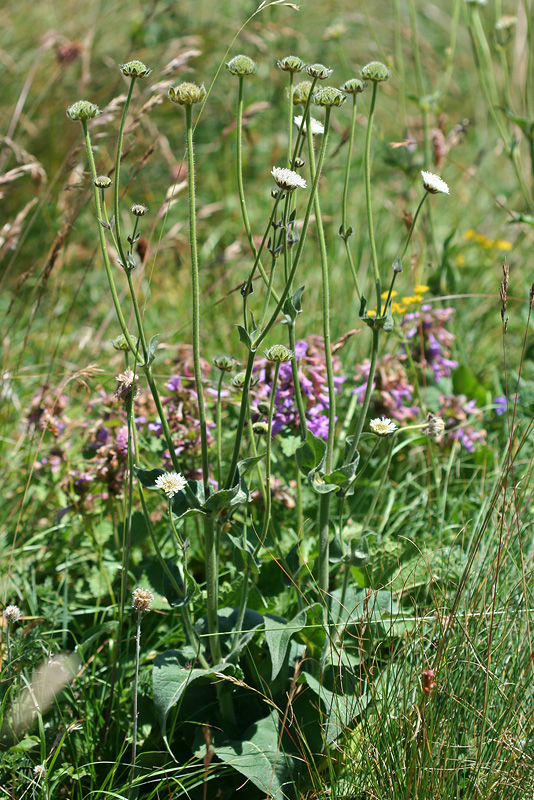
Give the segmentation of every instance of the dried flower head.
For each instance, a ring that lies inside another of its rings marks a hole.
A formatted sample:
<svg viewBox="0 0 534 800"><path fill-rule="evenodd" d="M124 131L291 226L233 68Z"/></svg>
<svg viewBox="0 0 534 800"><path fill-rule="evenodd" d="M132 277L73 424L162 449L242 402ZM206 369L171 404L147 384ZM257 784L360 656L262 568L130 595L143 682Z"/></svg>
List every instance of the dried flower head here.
<svg viewBox="0 0 534 800"><path fill-rule="evenodd" d="M102 113L102 112L98 106L88 101L80 100L68 107L65 114L73 121L85 121L94 118Z"/></svg>
<svg viewBox="0 0 534 800"><path fill-rule="evenodd" d="M245 55L240 54L231 59L226 65L226 68L231 74L239 76L245 76L254 74L257 69L257 65L252 59Z"/></svg>
<svg viewBox="0 0 534 800"><path fill-rule="evenodd" d="M284 71L293 72L293 73L302 71L305 66L304 62L298 57L293 55L291 55L277 61L278 68Z"/></svg>
<svg viewBox="0 0 534 800"><path fill-rule="evenodd" d="M265 355L268 361L279 363L284 363L289 361L294 357L294 353L283 345L280 344L273 345L265 351Z"/></svg>
<svg viewBox="0 0 534 800"><path fill-rule="evenodd" d="M391 74L390 70L384 63L377 61L373 61L364 66L361 71L361 74L364 80L370 80L376 82L380 82L388 80Z"/></svg>
<svg viewBox="0 0 534 800"><path fill-rule="evenodd" d="M116 377L117 384L114 395L118 400L124 401L132 399L132 396L135 400L135 383L138 379L138 377L131 369L127 369Z"/></svg>
<svg viewBox="0 0 534 800"><path fill-rule="evenodd" d="M149 610L153 601L154 597L152 592L138 587L132 592L132 607L137 611L141 613Z"/></svg>
<svg viewBox="0 0 534 800"><path fill-rule="evenodd" d="M445 425L444 421L440 418L431 413L427 415L426 425L422 428L422 432L426 434L431 438L436 440L441 438L445 430Z"/></svg>
<svg viewBox="0 0 534 800"><path fill-rule="evenodd" d="M366 86L365 82L357 78L348 79L340 88L344 92L350 94L355 94L363 92L365 90Z"/></svg>
<svg viewBox="0 0 534 800"><path fill-rule="evenodd" d="M443 193L449 195L450 191L448 186L438 175L422 170L421 173L425 190L432 194Z"/></svg>
<svg viewBox="0 0 534 800"><path fill-rule="evenodd" d="M15 605L10 605L5 608L3 613L5 620L9 623L14 623L20 620L21 614L20 609Z"/></svg>
<svg viewBox="0 0 534 800"><path fill-rule="evenodd" d="M110 187L112 183L112 179L108 176L104 175L100 175L95 178L93 182L96 187L101 189L105 189Z"/></svg>
<svg viewBox="0 0 534 800"><path fill-rule="evenodd" d="M287 168L272 167L271 174L279 187L280 188L286 191L292 192L298 188L306 188L307 185L305 180L295 172Z"/></svg>
<svg viewBox="0 0 534 800"><path fill-rule="evenodd" d="M187 484L187 481L181 473L173 472L168 472L161 475L156 478L155 483L156 488L163 490L166 495L169 499L175 496L179 492L183 490Z"/></svg>
<svg viewBox="0 0 534 800"><path fill-rule="evenodd" d="M310 81L304 81L299 83L294 87L293 94L293 105L304 105L306 104L311 90L312 84Z"/></svg>
<svg viewBox="0 0 534 800"><path fill-rule="evenodd" d="M144 63L138 60L134 60L118 66L124 76L136 78L144 78L149 76L152 70L147 67Z"/></svg>
<svg viewBox="0 0 534 800"><path fill-rule="evenodd" d="M326 107L337 107L342 105L346 100L346 94L342 91L334 87L322 87L313 93L312 101L316 105Z"/></svg>
<svg viewBox="0 0 534 800"><path fill-rule="evenodd" d="M235 358L230 356L222 355L213 358L213 364L220 370L224 372L229 372L233 370L235 366L236 362Z"/></svg>
<svg viewBox="0 0 534 800"><path fill-rule="evenodd" d="M308 75L313 78L321 80L325 80L332 74L333 70L320 63L314 63L316 64L307 65L305 68Z"/></svg>
<svg viewBox="0 0 534 800"><path fill-rule="evenodd" d="M134 216L139 217L145 216L148 212L148 208L143 204L133 204L130 210Z"/></svg>
<svg viewBox="0 0 534 800"><path fill-rule="evenodd" d="M311 133L313 135L319 134L324 134L324 127L322 123L311 116L309 122ZM298 126L296 127L302 128L302 131L305 135L307 132L307 125L304 117L300 115L294 117L294 123Z"/></svg>
<svg viewBox="0 0 534 800"><path fill-rule="evenodd" d="M370 421L370 428L372 432L379 436L387 436L393 433L397 430L397 425L390 419L386 417L382 417L380 418L376 418Z"/></svg>
<svg viewBox="0 0 534 800"><path fill-rule="evenodd" d="M168 91L168 95L171 101L177 104L184 105L192 105L202 102L206 96L206 90L203 84L199 86L199 85L189 82L185 82L175 87L170 87Z"/></svg>

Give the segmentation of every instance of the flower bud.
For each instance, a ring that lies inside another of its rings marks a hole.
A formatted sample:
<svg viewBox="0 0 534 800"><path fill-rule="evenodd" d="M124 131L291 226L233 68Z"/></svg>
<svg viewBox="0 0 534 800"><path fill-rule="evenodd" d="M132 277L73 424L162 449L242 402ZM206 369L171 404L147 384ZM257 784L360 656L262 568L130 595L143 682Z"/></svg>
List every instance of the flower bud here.
<svg viewBox="0 0 534 800"><path fill-rule="evenodd" d="M297 169L304 167L306 162L303 158L296 156L294 164Z"/></svg>
<svg viewBox="0 0 534 800"><path fill-rule="evenodd" d="M199 86L199 85L193 83L185 82L177 86L169 88L168 95L171 101L177 104L184 105L191 105L202 102L206 96L206 90L203 84Z"/></svg>
<svg viewBox="0 0 534 800"><path fill-rule="evenodd" d="M277 363L283 363L287 362L291 360L293 356L293 352L281 344L275 344L269 348L265 351L265 355L268 360Z"/></svg>
<svg viewBox="0 0 534 800"><path fill-rule="evenodd" d="M268 415L270 410L270 404L266 402L261 401L257 403L257 409L260 414L264 415Z"/></svg>
<svg viewBox="0 0 534 800"><path fill-rule="evenodd" d="M238 389L242 389L245 385L246 373L247 372L243 371L238 373L232 378L230 382L232 387ZM257 382L257 378L252 377L250 381L250 386L254 386Z"/></svg>
<svg viewBox="0 0 534 800"><path fill-rule="evenodd" d="M319 106L329 107L340 106L346 101L346 94L339 89L332 87L323 87L314 92L312 99L313 103Z"/></svg>
<svg viewBox="0 0 534 800"><path fill-rule="evenodd" d="M100 175L95 178L93 182L96 187L101 189L105 189L110 187L112 183L112 179L108 176L104 175Z"/></svg>
<svg viewBox="0 0 534 800"><path fill-rule="evenodd" d="M355 94L363 92L365 90L366 86L365 82L357 78L351 78L342 85L341 90L349 94Z"/></svg>
<svg viewBox="0 0 534 800"><path fill-rule="evenodd" d="M232 75L242 76L251 75L255 73L257 69L256 63L249 57L241 54L234 57L226 64L226 68Z"/></svg>
<svg viewBox="0 0 534 800"><path fill-rule="evenodd" d="M102 112L98 106L88 101L80 100L68 107L65 114L73 121L85 121L94 118L102 113Z"/></svg>
<svg viewBox="0 0 534 800"><path fill-rule="evenodd" d="M310 81L303 81L298 84L294 87L293 94L293 105L306 105L312 85Z"/></svg>
<svg viewBox="0 0 534 800"><path fill-rule="evenodd" d="M124 334L121 334L111 341L114 349L120 351L128 351L129 347L128 343ZM135 347L137 347L138 339L134 336L130 335L131 340Z"/></svg>
<svg viewBox="0 0 534 800"><path fill-rule="evenodd" d="M124 76L136 78L144 78L149 76L152 70L147 67L144 63L138 60L134 60L118 66Z"/></svg>
<svg viewBox="0 0 534 800"><path fill-rule="evenodd" d="M236 362L234 357L224 355L213 357L213 365L223 372L229 372L233 370Z"/></svg>
<svg viewBox="0 0 534 800"><path fill-rule="evenodd" d="M364 80L370 80L376 82L380 82L388 80L391 74L391 72L389 68L381 62L373 61L364 66L361 71L361 74Z"/></svg>
<svg viewBox="0 0 534 800"><path fill-rule="evenodd" d="M268 422L263 421L258 421L252 424L252 429L255 434L260 435L267 435L269 430Z"/></svg>
<svg viewBox="0 0 534 800"><path fill-rule="evenodd" d="M445 425L444 420L440 418L431 413L427 415L426 425L422 428L422 432L426 434L431 438L437 440L441 438L443 434L445 429Z"/></svg>
<svg viewBox="0 0 534 800"><path fill-rule="evenodd" d="M145 205L141 204L134 204L131 208L130 210L133 215L137 217L141 217L146 215L148 211L148 209Z"/></svg>
<svg viewBox="0 0 534 800"><path fill-rule="evenodd" d="M332 74L333 70L320 63L308 65L305 67L307 74L316 79L322 80L326 79Z"/></svg>
<svg viewBox="0 0 534 800"><path fill-rule="evenodd" d="M278 68L284 71L293 72L293 73L302 71L305 66L304 62L298 57L293 55L291 55L277 61Z"/></svg>

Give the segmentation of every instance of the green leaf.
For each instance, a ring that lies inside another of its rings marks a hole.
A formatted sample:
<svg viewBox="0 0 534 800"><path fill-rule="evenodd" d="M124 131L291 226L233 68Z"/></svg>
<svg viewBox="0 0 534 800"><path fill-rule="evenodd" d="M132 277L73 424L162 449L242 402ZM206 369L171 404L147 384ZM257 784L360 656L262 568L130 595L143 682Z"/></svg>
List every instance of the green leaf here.
<svg viewBox="0 0 534 800"><path fill-rule="evenodd" d="M147 488L152 489L157 489L155 482L158 477L165 474L165 470L160 469L156 469L148 470L139 468L135 466L133 468L134 472L141 484Z"/></svg>
<svg viewBox="0 0 534 800"><path fill-rule="evenodd" d="M271 680L274 681L283 666L292 635L302 630L307 620L306 610L302 610L294 619L290 621L277 619L268 614L265 617L265 638L271 656L272 670Z"/></svg>
<svg viewBox="0 0 534 800"><path fill-rule="evenodd" d="M234 563L242 570L245 565L248 565L249 569L255 574L259 574L260 562L259 558L254 553L255 549L255 545L250 536L246 537L243 532L240 536L236 536L228 532L226 535L232 543L234 547L234 552L241 554L239 559L242 563L238 563L234 558Z"/></svg>
<svg viewBox="0 0 534 800"><path fill-rule="evenodd" d="M220 641L223 652L228 653L226 660L239 654L253 637L258 629L263 626L264 618L262 614L251 609L246 610L240 631L235 630L239 614L239 607L227 607L219 610L217 615ZM201 637L208 636L208 626L207 615L195 622L195 627Z"/></svg>
<svg viewBox="0 0 534 800"><path fill-rule="evenodd" d="M486 399L486 390L478 380L470 368L464 364L455 369L452 376L453 384L453 390L455 394L465 394L468 398L476 400L479 406L485 405Z"/></svg>
<svg viewBox="0 0 534 800"><path fill-rule="evenodd" d="M500 106L500 109L511 121L515 123L531 142L534 138L534 122L526 118L518 116L508 109Z"/></svg>
<svg viewBox="0 0 534 800"><path fill-rule="evenodd" d="M141 366L148 366L155 360L156 354L157 345L157 341L160 335L161 334L156 334L150 338L147 348L147 359L146 363Z"/></svg>
<svg viewBox="0 0 534 800"><path fill-rule="evenodd" d="M304 474L308 475L320 465L324 457L326 450L326 444L322 439L316 436L308 430L306 438L296 450L296 457L299 468Z"/></svg>
<svg viewBox="0 0 534 800"><path fill-rule="evenodd" d="M302 295L305 288L303 285L295 293L292 297L286 299L283 308L283 312L289 322L293 322L302 311L302 303L301 305Z"/></svg>
<svg viewBox="0 0 534 800"><path fill-rule="evenodd" d="M163 592L168 602L171 607L182 607L188 604L197 594L198 588L194 579L183 565L180 558L176 557L167 563L168 568L174 580L172 581L165 570L163 574Z"/></svg>
<svg viewBox="0 0 534 800"><path fill-rule="evenodd" d="M367 299L366 298L362 293L361 298L359 314L359 317L363 320L366 316Z"/></svg>
<svg viewBox="0 0 534 800"><path fill-rule="evenodd" d="M247 348L250 352L251 348L251 340L249 335L245 328L240 325L236 325L239 334L239 338L242 343L246 345Z"/></svg>
<svg viewBox="0 0 534 800"><path fill-rule="evenodd" d="M331 744L342 734L346 732L351 721L365 709L369 702L369 696L349 694L345 691L332 692L324 687L316 678L308 673L302 672L300 682L305 682L311 690L319 699L324 709L324 736L327 744Z"/></svg>
<svg viewBox="0 0 534 800"><path fill-rule="evenodd" d="M285 456L289 458L293 456L300 445L302 441L302 437L295 435L289 435L283 436L280 440L280 446L282 451Z"/></svg>
<svg viewBox="0 0 534 800"><path fill-rule="evenodd" d="M188 498L184 491L178 492L172 499L171 508L173 516L178 520L189 516L193 516L198 514L205 513L202 508L205 500L204 494L204 490L202 481L189 480L188 484L191 490L199 502L199 508L191 508Z"/></svg>

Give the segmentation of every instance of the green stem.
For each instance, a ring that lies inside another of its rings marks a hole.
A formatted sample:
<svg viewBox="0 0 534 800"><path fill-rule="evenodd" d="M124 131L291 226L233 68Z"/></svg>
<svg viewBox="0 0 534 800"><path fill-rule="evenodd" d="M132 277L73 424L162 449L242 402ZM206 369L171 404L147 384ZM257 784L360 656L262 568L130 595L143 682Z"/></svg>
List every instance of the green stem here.
<svg viewBox="0 0 534 800"><path fill-rule="evenodd" d="M372 346L370 367L366 389L355 432L346 460L347 465L352 462L360 440L364 424L368 411L373 390L373 385L377 362L379 339L379 329L373 329L372 334Z"/></svg>
<svg viewBox="0 0 534 800"><path fill-rule="evenodd" d="M358 297L361 298L361 291L351 251L348 243L347 226L347 205L349 186L350 171L352 158L357 109L357 94L353 93L353 101L350 132L348 149L342 203L342 234L350 267Z"/></svg>
<svg viewBox="0 0 534 800"><path fill-rule="evenodd" d="M240 74L239 81L237 116L236 139L237 181L242 217L250 247L252 251L254 258L258 259L258 253L254 243L249 219L247 210L243 183L242 164L242 130L243 108L243 87L244 77Z"/></svg>
<svg viewBox="0 0 534 800"><path fill-rule="evenodd" d="M271 485L271 456L272 434L272 425L274 413L275 397L279 371L280 367L280 361L275 363L269 409L268 424L268 431L266 439L265 478L265 508L262 529L261 540L265 541L271 517L272 498Z"/></svg>
<svg viewBox="0 0 534 800"><path fill-rule="evenodd" d="M138 719L138 689L140 661L141 637L141 623L142 611L137 611L136 634L135 640L136 642L135 670L134 685L133 708L132 760L127 793L127 798L129 798L135 774L136 762L137 741Z"/></svg>
<svg viewBox="0 0 534 800"><path fill-rule="evenodd" d="M136 76L132 76L120 123L117 145L116 160L114 180L114 207L116 243L123 266L126 268L127 264L121 240L121 228L119 210L120 176L120 170L122 154L122 147L126 120L136 78Z"/></svg>
<svg viewBox="0 0 534 800"><path fill-rule="evenodd" d="M217 394L216 419L216 433L217 439L216 443L217 451L217 486L219 490L221 488L222 472L222 390L222 384L225 372L221 371L218 383Z"/></svg>
<svg viewBox="0 0 534 800"><path fill-rule="evenodd" d="M293 89L294 75L292 71L289 71L289 87L288 91L289 95L288 100L288 115L289 113L288 122L288 167L291 168L292 162L292 136L293 114Z"/></svg>
<svg viewBox="0 0 534 800"><path fill-rule="evenodd" d="M377 305L377 316L381 316L381 297L380 278L374 231L372 212L371 191L370 162L370 151L372 128L377 94L378 82L374 81L366 135L364 162L364 172L368 226L371 251L371 256L376 289Z"/></svg>
<svg viewBox="0 0 534 800"><path fill-rule="evenodd" d="M306 410L304 405L298 372L298 363L296 355L295 321L292 321L288 323L289 348L293 354L291 361L292 376L294 393L298 410L301 438L304 440L307 434L307 429Z"/></svg>

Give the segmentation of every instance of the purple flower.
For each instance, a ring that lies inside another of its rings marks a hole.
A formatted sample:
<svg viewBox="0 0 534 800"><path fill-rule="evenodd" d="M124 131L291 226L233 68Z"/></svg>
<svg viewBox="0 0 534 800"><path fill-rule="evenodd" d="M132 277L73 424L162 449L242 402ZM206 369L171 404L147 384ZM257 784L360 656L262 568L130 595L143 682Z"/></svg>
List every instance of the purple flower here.
<svg viewBox="0 0 534 800"><path fill-rule="evenodd" d="M494 398L495 408L495 413L500 416L504 414L507 409L508 401L506 396L499 396Z"/></svg>

